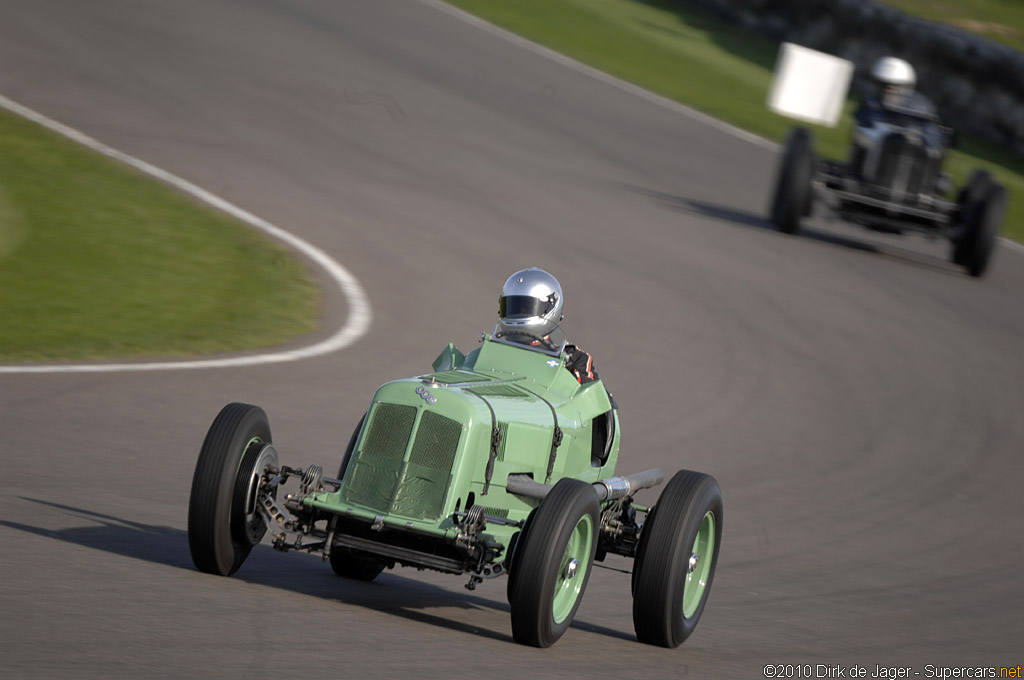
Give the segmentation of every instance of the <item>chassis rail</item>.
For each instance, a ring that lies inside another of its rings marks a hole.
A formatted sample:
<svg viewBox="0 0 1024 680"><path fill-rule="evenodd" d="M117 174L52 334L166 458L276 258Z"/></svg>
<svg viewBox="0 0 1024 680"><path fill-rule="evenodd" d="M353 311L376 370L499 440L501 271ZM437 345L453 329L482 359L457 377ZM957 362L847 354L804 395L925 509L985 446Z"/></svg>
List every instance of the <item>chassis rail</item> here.
<svg viewBox="0 0 1024 680"><path fill-rule="evenodd" d="M415 536L395 527L386 527L379 516L370 523L363 520L310 509L302 502L306 495L323 490L323 485L340 486L340 480L324 477L321 467L313 465L305 470L283 466L277 470L268 470L261 482L256 507L268 528L275 549L284 552L295 550L320 554L324 561L329 560L333 549L340 548L376 556L393 563L459 575L469 573L471 578L465 586L471 590L484 579L497 577L507 572L507 565L500 559L507 546L485 539L482 532L488 523L519 527L525 523L485 514L482 506L477 505L453 515L460 532L445 554L438 554L431 545L417 543ZM648 508L633 505L633 493L662 483L665 474L659 469L652 469L622 477L613 477L592 484L603 510L598 535L597 561L602 561L608 552L634 558L643 524L637 521L637 511L648 513ZM508 492L543 500L554 486L537 482L527 475L510 475L505 485ZM287 495L283 503L276 498L279 487L291 476L301 477L299 493ZM327 520L326 528L318 528L316 523Z"/></svg>
<svg viewBox="0 0 1024 680"><path fill-rule="evenodd" d="M830 212L845 220L872 228L893 232L915 231L930 235L942 234L947 235L953 224L958 208L958 204L930 194L901 195L905 200L886 196L888 189L864 184L847 174L845 165L836 161L824 160L819 163L812 181L812 190Z"/></svg>

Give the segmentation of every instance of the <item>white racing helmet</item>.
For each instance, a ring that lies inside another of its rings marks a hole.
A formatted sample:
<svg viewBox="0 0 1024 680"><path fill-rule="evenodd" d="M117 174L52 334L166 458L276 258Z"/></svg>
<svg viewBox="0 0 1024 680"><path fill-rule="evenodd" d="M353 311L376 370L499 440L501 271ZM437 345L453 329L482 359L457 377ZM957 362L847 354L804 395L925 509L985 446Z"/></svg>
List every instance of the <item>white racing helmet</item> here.
<svg viewBox="0 0 1024 680"><path fill-rule="evenodd" d="M542 269L534 267L518 271L510 276L503 286L499 301L499 315L498 330L501 335L510 336L526 333L541 338L545 338L558 328L560 321L564 318L562 289L557 279L553 275Z"/></svg>
<svg viewBox="0 0 1024 680"><path fill-rule="evenodd" d="M893 57L884 57L877 60L872 70L872 76L880 85L883 93L892 92L903 94L912 94L916 81L916 75L912 66L905 60Z"/></svg>

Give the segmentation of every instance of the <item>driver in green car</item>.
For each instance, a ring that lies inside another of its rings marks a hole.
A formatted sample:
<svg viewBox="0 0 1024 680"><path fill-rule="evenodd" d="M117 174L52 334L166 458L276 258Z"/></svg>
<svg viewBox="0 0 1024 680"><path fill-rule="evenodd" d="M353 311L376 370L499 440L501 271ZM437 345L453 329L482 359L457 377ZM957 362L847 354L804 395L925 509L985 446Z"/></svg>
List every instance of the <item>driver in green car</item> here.
<svg viewBox="0 0 1024 680"><path fill-rule="evenodd" d="M565 366L582 385L599 379L591 355L575 345L568 344L559 324L564 317L562 288L555 277L543 269L532 267L515 272L506 280L499 298L499 319L497 336L512 342L526 345L557 356L564 349L567 355Z"/></svg>

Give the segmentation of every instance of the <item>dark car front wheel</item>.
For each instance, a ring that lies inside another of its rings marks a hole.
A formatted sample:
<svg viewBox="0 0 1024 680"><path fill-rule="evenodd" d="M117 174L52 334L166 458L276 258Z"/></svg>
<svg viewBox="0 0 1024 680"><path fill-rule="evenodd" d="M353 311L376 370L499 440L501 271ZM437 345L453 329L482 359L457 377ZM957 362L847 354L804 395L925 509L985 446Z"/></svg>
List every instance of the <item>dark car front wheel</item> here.
<svg viewBox="0 0 1024 680"><path fill-rule="evenodd" d="M958 265L965 266L969 248L964 246L967 241L970 211L975 204L984 200L993 183L992 175L987 170L975 168L970 174L967 181L957 194L956 201L957 209L955 229L952 239L951 260Z"/></svg>
<svg viewBox="0 0 1024 680"><path fill-rule="evenodd" d="M983 198L974 200L965 206L963 217L963 231L959 242L954 247L954 261L965 267L971 277L980 277L985 274L990 264L1000 228L1006 212L1007 194L1005 186L994 182L988 188Z"/></svg>

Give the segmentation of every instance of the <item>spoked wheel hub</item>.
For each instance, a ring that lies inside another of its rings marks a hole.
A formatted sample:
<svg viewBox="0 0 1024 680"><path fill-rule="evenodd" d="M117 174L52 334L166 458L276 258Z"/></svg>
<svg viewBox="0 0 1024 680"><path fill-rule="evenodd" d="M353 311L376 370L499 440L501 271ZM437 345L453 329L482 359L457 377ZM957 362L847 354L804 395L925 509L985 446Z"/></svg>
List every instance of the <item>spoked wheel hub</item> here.
<svg viewBox="0 0 1024 680"><path fill-rule="evenodd" d="M279 468L278 455L273 444L255 439L250 441L243 456L232 499L232 532L236 540L252 546L257 545L265 534L267 527L257 506L257 502L262 481L265 475L276 472ZM270 494L276 497L276 487Z"/></svg>

